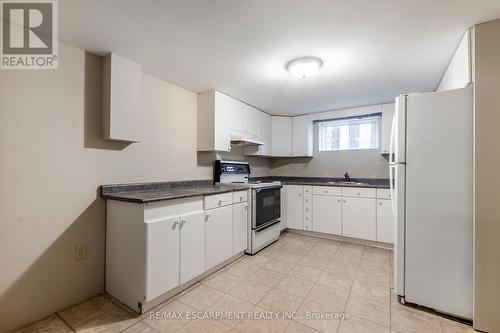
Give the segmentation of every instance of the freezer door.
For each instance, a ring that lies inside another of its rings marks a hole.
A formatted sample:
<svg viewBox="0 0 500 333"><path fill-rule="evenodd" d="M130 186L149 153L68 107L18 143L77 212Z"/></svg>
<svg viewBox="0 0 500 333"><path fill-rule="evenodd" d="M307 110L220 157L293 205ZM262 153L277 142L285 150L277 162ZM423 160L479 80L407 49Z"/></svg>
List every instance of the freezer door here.
<svg viewBox="0 0 500 333"><path fill-rule="evenodd" d="M467 88L419 95L409 95L407 103L406 216L405 269L405 298L407 302L423 305L443 312L470 319L472 318L473 301L472 297L473 279L473 197L472 172L473 162L473 127L472 86Z"/></svg>
<svg viewBox="0 0 500 333"><path fill-rule="evenodd" d="M407 95L402 95L396 98L396 107L394 115L391 136L391 143L390 164L400 164L406 162L406 124L407 102Z"/></svg>
<svg viewBox="0 0 500 333"><path fill-rule="evenodd" d="M395 223L395 230L394 259L395 268L394 271L394 293L400 296L405 296L404 284L405 280L405 165L401 164L390 165L391 183L391 199Z"/></svg>

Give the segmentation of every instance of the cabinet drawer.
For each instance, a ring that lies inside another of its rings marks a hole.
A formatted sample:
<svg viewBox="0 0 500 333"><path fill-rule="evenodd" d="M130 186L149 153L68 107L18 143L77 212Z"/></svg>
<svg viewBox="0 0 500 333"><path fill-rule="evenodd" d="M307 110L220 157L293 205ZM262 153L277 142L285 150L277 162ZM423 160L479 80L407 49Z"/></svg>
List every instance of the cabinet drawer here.
<svg viewBox="0 0 500 333"><path fill-rule="evenodd" d="M304 225L306 223L312 223L313 219L312 221L312 214L310 213L304 213L303 220Z"/></svg>
<svg viewBox="0 0 500 333"><path fill-rule="evenodd" d="M341 193L342 189L341 187L321 186L314 186L313 189L313 194L318 195L327 195L340 196L342 192Z"/></svg>
<svg viewBox="0 0 500 333"><path fill-rule="evenodd" d="M377 194L377 198L382 199L391 199L391 193L390 189L378 189L376 190Z"/></svg>
<svg viewBox="0 0 500 333"><path fill-rule="evenodd" d="M304 227L303 229L305 230L312 231L313 227L312 226L312 222L308 222L304 221Z"/></svg>
<svg viewBox="0 0 500 333"><path fill-rule="evenodd" d="M304 194L304 204L311 203L312 203L312 194Z"/></svg>
<svg viewBox="0 0 500 333"><path fill-rule="evenodd" d="M228 193L206 196L204 198L204 204L205 210L231 205L233 200L233 192L228 192Z"/></svg>
<svg viewBox="0 0 500 333"><path fill-rule="evenodd" d="M248 193L245 189L245 191L237 191L233 192L233 201L231 202L236 203L245 202L247 201L247 197Z"/></svg>
<svg viewBox="0 0 500 333"><path fill-rule="evenodd" d="M304 214L311 213L312 213L312 203L304 203L304 209L303 207L304 213Z"/></svg>
<svg viewBox="0 0 500 333"><path fill-rule="evenodd" d="M342 190L342 195L348 197L358 197L371 198L375 198L376 196L376 189L372 188L354 188L344 187Z"/></svg>
<svg viewBox="0 0 500 333"><path fill-rule="evenodd" d="M308 194L312 193L312 186L306 185L308 186L304 186L304 194Z"/></svg>

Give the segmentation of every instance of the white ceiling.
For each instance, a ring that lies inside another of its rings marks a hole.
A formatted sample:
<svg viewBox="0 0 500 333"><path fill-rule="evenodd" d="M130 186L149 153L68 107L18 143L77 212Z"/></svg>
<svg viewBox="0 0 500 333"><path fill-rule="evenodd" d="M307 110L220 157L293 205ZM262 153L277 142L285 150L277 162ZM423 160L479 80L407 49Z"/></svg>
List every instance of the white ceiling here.
<svg viewBox="0 0 500 333"><path fill-rule="evenodd" d="M478 23L500 17L500 0L202 0L180 0L176 1L156 0L65 0L59 2L59 34L60 40L98 54L104 54L111 51L141 64L144 72L196 92L216 89L272 114L299 114L385 102L404 92L431 91L436 88L466 28ZM285 62L293 58L307 55L319 56L324 60L324 67L311 78L304 80L293 77L284 69Z"/></svg>

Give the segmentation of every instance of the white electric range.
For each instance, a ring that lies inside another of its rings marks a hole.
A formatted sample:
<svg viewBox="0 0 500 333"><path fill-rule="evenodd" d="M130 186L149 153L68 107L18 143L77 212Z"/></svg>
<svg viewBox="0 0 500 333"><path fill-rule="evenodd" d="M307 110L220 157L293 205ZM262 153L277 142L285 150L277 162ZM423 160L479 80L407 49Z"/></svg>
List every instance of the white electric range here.
<svg viewBox="0 0 500 333"><path fill-rule="evenodd" d="M227 186L241 187L250 188L249 213L248 219L250 222L248 228L248 239L247 253L254 254L279 239L281 228L281 182L264 180L258 181L249 181L250 169L249 163L245 161L226 161L216 160L214 167L214 179L216 184Z"/></svg>

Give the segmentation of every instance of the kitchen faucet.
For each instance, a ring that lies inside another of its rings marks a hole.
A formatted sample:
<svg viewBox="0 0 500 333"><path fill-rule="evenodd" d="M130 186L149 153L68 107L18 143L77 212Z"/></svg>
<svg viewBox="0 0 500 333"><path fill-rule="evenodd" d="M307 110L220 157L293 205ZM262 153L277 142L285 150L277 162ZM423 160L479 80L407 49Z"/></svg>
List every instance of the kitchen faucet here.
<svg viewBox="0 0 500 333"><path fill-rule="evenodd" d="M347 182L351 182L351 179L347 172L346 172L344 176L345 181Z"/></svg>

